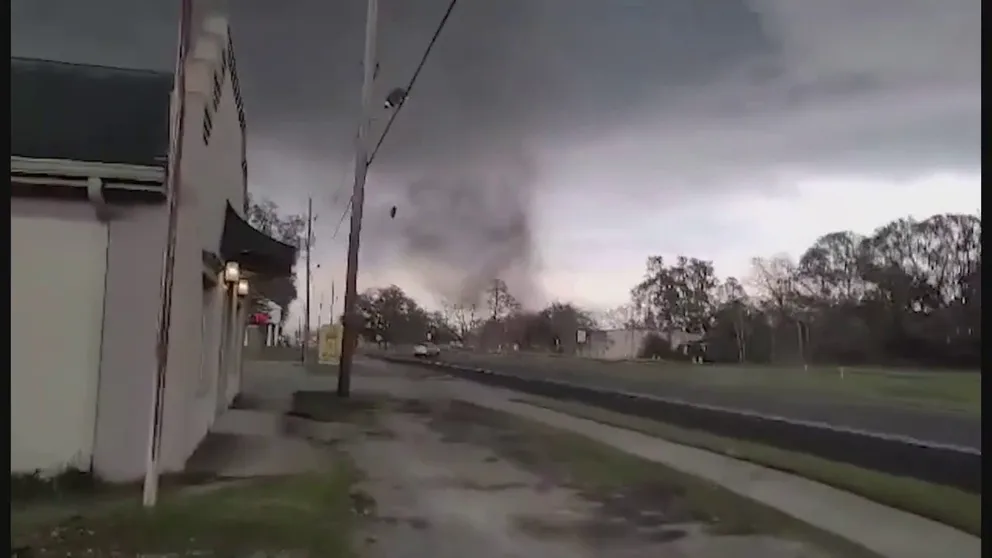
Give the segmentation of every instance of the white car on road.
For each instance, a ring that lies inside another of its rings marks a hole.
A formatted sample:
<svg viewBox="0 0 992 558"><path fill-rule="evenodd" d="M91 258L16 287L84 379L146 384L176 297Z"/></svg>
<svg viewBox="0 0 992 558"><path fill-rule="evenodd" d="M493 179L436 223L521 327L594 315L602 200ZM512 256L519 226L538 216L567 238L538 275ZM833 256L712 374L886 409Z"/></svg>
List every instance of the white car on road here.
<svg viewBox="0 0 992 558"><path fill-rule="evenodd" d="M440 353L440 348L433 343L428 342L415 345L413 349L413 353L415 357L437 357Z"/></svg>

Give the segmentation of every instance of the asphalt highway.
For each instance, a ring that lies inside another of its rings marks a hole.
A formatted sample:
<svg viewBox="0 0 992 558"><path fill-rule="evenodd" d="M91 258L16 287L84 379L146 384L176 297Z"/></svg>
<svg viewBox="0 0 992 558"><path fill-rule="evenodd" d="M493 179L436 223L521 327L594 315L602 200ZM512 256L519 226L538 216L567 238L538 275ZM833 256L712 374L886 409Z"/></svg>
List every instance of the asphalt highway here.
<svg viewBox="0 0 992 558"><path fill-rule="evenodd" d="M530 363L516 359L503 362L495 358L482 363L476 358L467 357L454 353L445 353L438 359L457 364L490 369L495 372L530 377L542 377L607 390L621 391L682 400L695 404L716 406L789 419L823 423L839 427L915 439L927 443L947 445L981 450L981 418L929 410L919 410L864 401L846 401L835 396L820 396L808 393L766 393L753 389L716 388L653 379L649 381L609 376L607 364L602 371L574 369L566 371L556 370L552 378L542 371L538 363Z"/></svg>

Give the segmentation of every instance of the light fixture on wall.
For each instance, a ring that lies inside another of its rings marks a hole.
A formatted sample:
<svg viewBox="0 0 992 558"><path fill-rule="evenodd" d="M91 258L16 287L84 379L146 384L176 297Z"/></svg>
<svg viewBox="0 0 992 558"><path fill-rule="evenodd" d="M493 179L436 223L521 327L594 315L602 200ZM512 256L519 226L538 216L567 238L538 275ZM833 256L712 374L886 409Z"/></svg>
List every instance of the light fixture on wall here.
<svg viewBox="0 0 992 558"><path fill-rule="evenodd" d="M240 278L240 272L239 263L231 261L226 263L224 268L223 275L224 281L228 283L237 283Z"/></svg>
<svg viewBox="0 0 992 558"><path fill-rule="evenodd" d="M244 296L248 295L249 291L249 283L247 279L239 279L237 286L237 294L240 296Z"/></svg>

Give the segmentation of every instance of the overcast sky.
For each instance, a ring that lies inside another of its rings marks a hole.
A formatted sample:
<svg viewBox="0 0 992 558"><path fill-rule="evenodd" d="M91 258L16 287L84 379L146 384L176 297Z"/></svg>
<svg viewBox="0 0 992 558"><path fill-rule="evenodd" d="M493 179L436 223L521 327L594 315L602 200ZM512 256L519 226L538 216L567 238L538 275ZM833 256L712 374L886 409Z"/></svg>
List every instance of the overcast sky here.
<svg viewBox="0 0 992 558"><path fill-rule="evenodd" d="M523 299L535 304L557 297L605 308L625 301L649 254L712 258L720 275L746 275L751 256L788 252L797 257L816 237L839 228L867 232L894 218L948 211L975 212L980 207L981 0L765 0L712 2L692 0L460 0L369 176L360 286L395 282L421 297L465 294L490 275L503 275ZM250 188L290 211L301 211L312 194L318 214L319 291L329 292L331 279L342 285L346 225L336 239L330 238L347 200L360 89L364 3L359 0L240 0L208 8L230 13L248 119ZM13 54L171 70L175 39L176 2L161 0L12 0ZM379 96L409 78L448 0L381 0ZM387 215L391 204L399 206L396 220ZM376 135L388 115L377 114Z"/></svg>

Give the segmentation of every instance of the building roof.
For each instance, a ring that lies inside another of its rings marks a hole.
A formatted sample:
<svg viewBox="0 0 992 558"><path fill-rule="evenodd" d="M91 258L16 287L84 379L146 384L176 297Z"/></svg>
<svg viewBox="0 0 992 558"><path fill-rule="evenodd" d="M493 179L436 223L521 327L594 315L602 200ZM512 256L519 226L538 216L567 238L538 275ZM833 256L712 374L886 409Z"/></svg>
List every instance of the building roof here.
<svg viewBox="0 0 992 558"><path fill-rule="evenodd" d="M11 156L153 166L165 166L169 143L170 97L174 78L168 73L115 68L11 57Z"/></svg>

